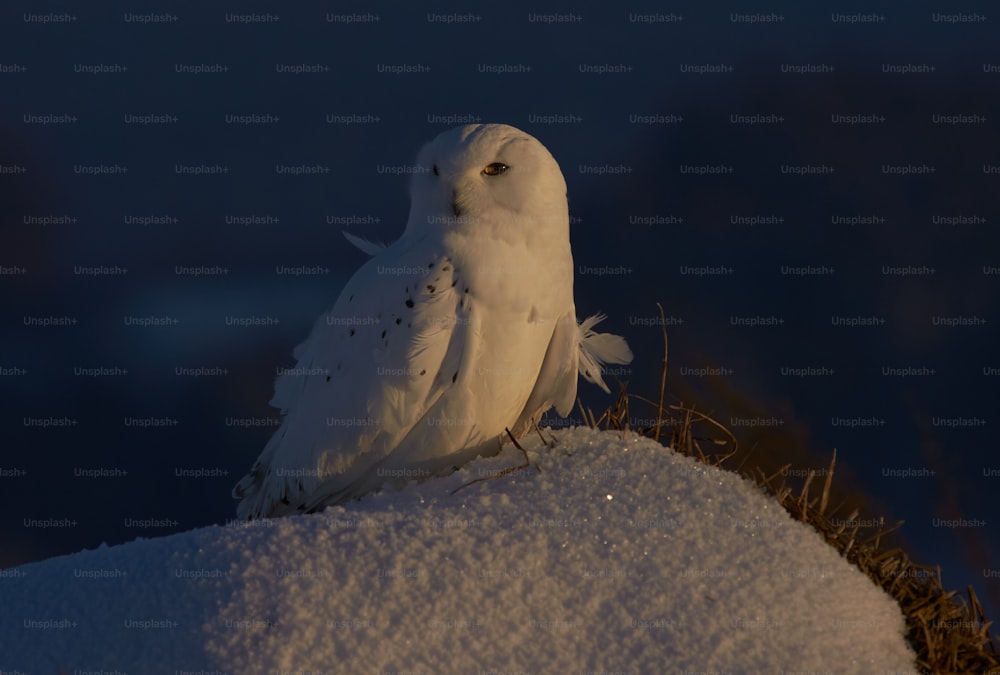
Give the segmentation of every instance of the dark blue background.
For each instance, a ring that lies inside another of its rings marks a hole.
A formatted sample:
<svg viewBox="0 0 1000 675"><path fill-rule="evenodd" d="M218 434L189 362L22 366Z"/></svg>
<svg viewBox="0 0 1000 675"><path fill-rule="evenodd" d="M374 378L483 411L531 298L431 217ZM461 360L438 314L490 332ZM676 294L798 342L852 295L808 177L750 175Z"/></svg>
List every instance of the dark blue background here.
<svg viewBox="0 0 1000 675"><path fill-rule="evenodd" d="M400 233L407 214L406 178L383 169L411 165L420 145L455 123L439 117L509 123L536 135L560 162L569 187L579 315L607 311L604 329L626 335L637 357L619 372L633 393L656 396L662 352L657 301L671 319L670 393L729 424L762 468L824 466L836 447L840 488L869 515L907 520L900 539L918 562L941 566L949 589L972 584L993 611L1000 607L996 438L1000 191L1000 51L993 8L964 2L960 13L984 20L945 22L946 3L872 3L877 9L778 2L752 10L713 3L535 5L528 3L418 7L251 4L215 9L191 3L77 5L24 3L0 12L0 353L3 435L0 439L0 565L10 566L91 547L223 522L235 514L229 489L255 459L272 429L269 401L277 368L292 366L291 351L365 258L339 231L389 241ZM834 327L831 316L884 318L873 327ZM934 167L931 174L902 176L882 172L884 164ZM126 417L177 420L165 429L126 427ZM275 165L320 165L320 175L278 175ZM220 175L182 175L176 165L226 166ZM272 115L277 123L227 124L227 115ZM325 273L296 276L275 273L277 265L321 267ZM789 175L781 166L833 166L826 175ZM788 276L781 267L828 266L833 274ZM885 275L882 266L927 266L933 274ZM881 419L875 428L844 429L833 418ZM681 168L727 164L732 174L698 176ZM882 368L933 368L932 376L885 376ZM91 176L74 166L127 166L127 173ZM126 317L167 317L171 326L126 326ZM878 123L834 124L832 115L875 115ZM781 121L762 124L733 123L734 115L775 115ZM776 326L734 326L736 316L783 320ZM126 124L126 116L170 115L167 124ZM598 410L611 400L587 385L583 401ZM826 368L834 374L795 378L782 368ZM832 73L782 73L783 65L832 67ZM986 320L979 326L935 326L940 317ZM888 65L934 66L930 73L885 73ZM226 66L222 73L178 73L180 65ZM216 275L177 274L179 265L225 269ZM934 123L935 115L980 115L972 123ZM254 11L279 19L251 24L228 20ZM731 66L731 72L698 74L682 70L706 64ZM322 73L290 74L275 66L323 65ZM175 368L225 369L220 376L177 375ZM26 325L38 317L69 317L68 326ZM773 15L773 22L734 22L734 13ZM85 368L121 368L127 375L81 376ZM691 275L683 267L726 267L726 274ZM472 22L442 23L437 15L474 13ZM122 274L78 274L92 265L128 270ZM171 526L139 529L131 521L164 518ZM68 123L38 124L34 115L70 115ZM231 317L254 317L271 325L235 327ZM632 15L656 12L672 19L642 24ZM67 427L39 429L30 422L69 419ZM949 428L940 422L983 419L986 425ZM354 125L327 121L353 115L378 118ZM423 67L424 72L389 74L385 66ZM536 15L573 14L570 21L541 22ZM934 473L925 477L895 477L897 468ZM167 215L166 222L142 225L131 218ZM137 22L147 13L177 17L164 22ZM346 24L337 17L355 11L369 20ZM882 17L852 24L833 14ZM226 220L257 215L264 221L244 226ZM861 215L878 219L853 225L835 219ZM593 274L588 268L621 266L619 274ZM623 167L622 173L595 174L592 167ZM986 220L944 225L954 215ZM722 375L700 377L701 368L725 368ZM37 527L45 519L64 519L63 527ZM667 118L651 124L633 122L649 114ZM122 72L79 73L94 65ZM774 217L751 226L738 217ZM85 477L96 468L117 477ZM962 517L972 526L942 526ZM637 402L634 417L651 417ZM511 66L502 75L483 66Z"/></svg>

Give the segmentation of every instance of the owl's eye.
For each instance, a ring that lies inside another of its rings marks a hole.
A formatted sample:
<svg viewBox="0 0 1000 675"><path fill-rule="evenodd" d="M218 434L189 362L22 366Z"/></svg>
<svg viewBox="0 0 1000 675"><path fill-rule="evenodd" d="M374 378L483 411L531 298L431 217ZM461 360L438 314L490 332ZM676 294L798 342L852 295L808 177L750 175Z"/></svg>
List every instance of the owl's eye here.
<svg viewBox="0 0 1000 675"><path fill-rule="evenodd" d="M433 166L433 174L436 176L440 175L439 174L439 170L437 165L435 163Z"/></svg>
<svg viewBox="0 0 1000 675"><path fill-rule="evenodd" d="M484 168L482 173L488 176L496 176L505 173L510 167L504 163L498 162L494 162Z"/></svg>

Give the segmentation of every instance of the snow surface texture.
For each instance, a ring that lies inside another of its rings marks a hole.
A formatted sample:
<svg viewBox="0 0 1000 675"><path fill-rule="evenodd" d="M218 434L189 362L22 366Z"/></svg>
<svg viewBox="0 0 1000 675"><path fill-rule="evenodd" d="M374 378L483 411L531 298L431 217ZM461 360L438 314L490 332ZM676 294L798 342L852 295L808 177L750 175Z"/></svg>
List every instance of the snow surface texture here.
<svg viewBox="0 0 1000 675"><path fill-rule="evenodd" d="M495 458L477 460L455 474L381 493L316 514L213 527L74 554L5 571L0 578L0 671L53 673L105 669L149 674L212 668L232 673L413 671L430 673L623 671L628 673L825 671L859 673L914 672L914 656L903 637L904 621L897 604L807 527L739 476L697 463L647 439L577 428L555 432L557 447L545 448L535 433L524 440L535 467L448 493L465 482L519 462L522 455L511 447Z"/></svg>

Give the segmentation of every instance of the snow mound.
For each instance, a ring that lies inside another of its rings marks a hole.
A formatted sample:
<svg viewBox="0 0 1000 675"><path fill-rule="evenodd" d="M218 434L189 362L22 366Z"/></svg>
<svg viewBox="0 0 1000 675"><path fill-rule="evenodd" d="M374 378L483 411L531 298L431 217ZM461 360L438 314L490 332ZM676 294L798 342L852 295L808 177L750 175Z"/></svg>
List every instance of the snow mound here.
<svg viewBox="0 0 1000 675"><path fill-rule="evenodd" d="M309 515L204 528L170 536L82 552L4 571L0 577L0 672L44 672L110 670L150 673L216 670L232 672L579 672L776 671L913 672L915 659L904 638L904 621L897 604L807 527L739 476L697 463L647 439L579 428L555 432L556 448L545 448L534 434L524 445L539 466L447 494L465 482L519 462L522 455L511 447L496 458L476 460L458 473Z"/></svg>

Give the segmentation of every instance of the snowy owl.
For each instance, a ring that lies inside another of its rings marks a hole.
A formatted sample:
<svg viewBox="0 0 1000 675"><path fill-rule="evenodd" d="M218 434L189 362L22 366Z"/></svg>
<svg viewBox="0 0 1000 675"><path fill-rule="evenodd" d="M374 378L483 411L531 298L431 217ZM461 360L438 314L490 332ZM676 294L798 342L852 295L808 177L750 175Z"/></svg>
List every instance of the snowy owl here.
<svg viewBox="0 0 1000 675"><path fill-rule="evenodd" d="M550 407L566 417L576 400L577 374L609 391L601 376L603 363L630 363L632 355L623 337L593 332L601 314L578 324L575 313L566 183L556 161L543 145L527 133L503 124L476 124L445 131L422 149L411 185L411 209L402 237L384 248L353 237L354 243L374 255L347 283L332 309L319 319L306 341L293 351L298 364L277 378L272 402L285 416L249 473L234 488L239 518L273 517L298 512L310 512L360 496L384 486L449 472L479 455L497 454L509 430L517 438Z"/></svg>

